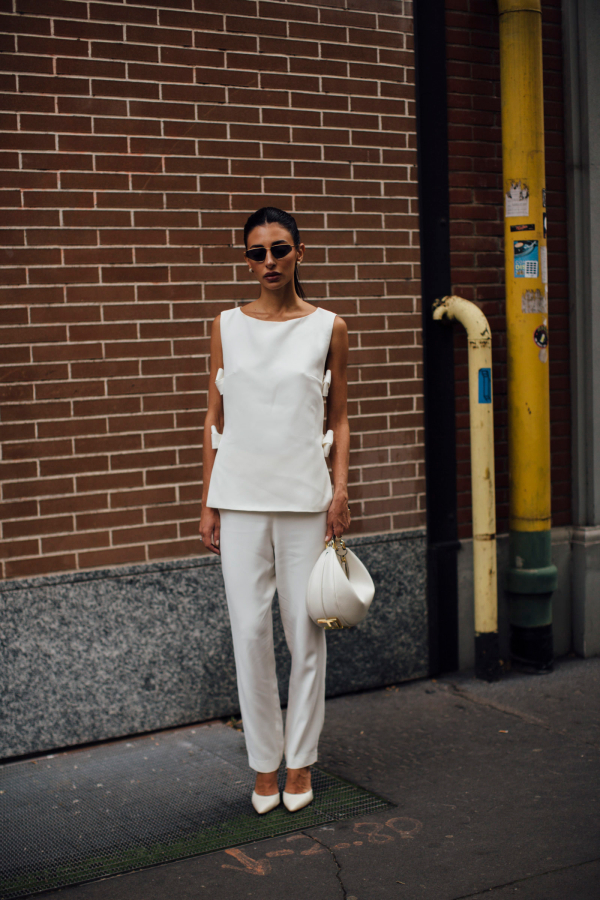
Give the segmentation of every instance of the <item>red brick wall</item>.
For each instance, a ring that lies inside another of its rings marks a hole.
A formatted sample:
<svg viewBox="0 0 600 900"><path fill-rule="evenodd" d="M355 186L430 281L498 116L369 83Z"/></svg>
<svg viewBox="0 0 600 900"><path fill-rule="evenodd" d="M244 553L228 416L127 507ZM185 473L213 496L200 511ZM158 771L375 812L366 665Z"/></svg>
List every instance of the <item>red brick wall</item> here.
<svg viewBox="0 0 600 900"><path fill-rule="evenodd" d="M305 0L300 4L246 0L161 0L157 3L57 0L0 0L3 57L2 92L2 303L1 342L3 576L10 577L201 553L197 532L201 489L201 429L206 398L209 321L221 310L257 294L241 258L241 228L248 213L267 202L294 211L308 249L303 274L310 299L346 317L351 335L350 402L352 438L351 487L354 533L422 526L424 505L422 403L413 88L410 3L399 0Z"/></svg>
<svg viewBox="0 0 600 900"><path fill-rule="evenodd" d="M497 4L492 0L446 0L451 206L451 254L453 292L479 303L491 323L493 337L496 473L498 533L508 531L508 477L506 395L506 360L504 283L502 162ZM542 0L546 167L548 222L552 491L553 526L571 523L568 291L565 176L564 166L561 25L560 0ZM459 528L461 538L471 535L470 459L467 354L465 334L457 328L455 342L457 385L457 432Z"/></svg>

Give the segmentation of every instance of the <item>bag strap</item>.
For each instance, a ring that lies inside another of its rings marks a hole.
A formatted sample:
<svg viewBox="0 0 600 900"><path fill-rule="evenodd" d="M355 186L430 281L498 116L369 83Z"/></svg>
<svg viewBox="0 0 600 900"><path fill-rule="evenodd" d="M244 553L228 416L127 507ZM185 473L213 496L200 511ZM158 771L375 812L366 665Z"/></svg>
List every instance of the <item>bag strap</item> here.
<svg viewBox="0 0 600 900"><path fill-rule="evenodd" d="M337 558L345 573L347 578L349 578L349 569L347 560L346 545L343 539L334 536L332 540L330 540L327 546L333 548L335 551Z"/></svg>

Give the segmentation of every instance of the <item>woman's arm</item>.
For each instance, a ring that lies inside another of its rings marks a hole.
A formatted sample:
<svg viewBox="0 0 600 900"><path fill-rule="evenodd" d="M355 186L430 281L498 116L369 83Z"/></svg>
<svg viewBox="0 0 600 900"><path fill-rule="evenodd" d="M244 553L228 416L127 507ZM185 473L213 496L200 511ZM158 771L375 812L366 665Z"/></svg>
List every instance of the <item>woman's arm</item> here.
<svg viewBox="0 0 600 900"><path fill-rule="evenodd" d="M203 440L203 484L201 517L199 529L204 545L214 553L220 554L219 546L220 536L220 518L218 510L207 507L206 503L212 470L217 450L212 448L211 433L211 426L215 424L217 431L222 432L224 419L222 397L215 383L215 379L219 368L223 368L223 358L220 334L220 316L217 316L212 325L210 351L210 368L207 411L204 423Z"/></svg>
<svg viewBox="0 0 600 900"><path fill-rule="evenodd" d="M331 369L331 383L327 399L327 414L326 427L333 430L334 438L330 453L333 478L333 499L328 511L326 541L330 540L333 535L340 537L350 527L350 514L348 508L348 478L350 438L347 408L347 383L348 333L345 321L337 315L333 325L331 342L325 367Z"/></svg>

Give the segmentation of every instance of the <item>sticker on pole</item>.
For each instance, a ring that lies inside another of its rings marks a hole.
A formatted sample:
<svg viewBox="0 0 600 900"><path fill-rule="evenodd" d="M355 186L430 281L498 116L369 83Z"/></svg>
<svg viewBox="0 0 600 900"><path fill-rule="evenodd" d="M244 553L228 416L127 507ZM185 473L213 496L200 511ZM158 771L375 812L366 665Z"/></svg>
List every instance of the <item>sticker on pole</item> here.
<svg viewBox="0 0 600 900"><path fill-rule="evenodd" d="M549 340L548 330L545 323L544 323L535 330L533 338L536 345L543 349L547 348Z"/></svg>
<svg viewBox="0 0 600 900"><path fill-rule="evenodd" d="M548 309L547 297L538 289L533 290L525 290L522 295L521 302L521 311L524 313L547 313Z"/></svg>
<svg viewBox="0 0 600 900"><path fill-rule="evenodd" d="M544 321L535 331L533 337L535 343L539 349L538 354L539 358L542 363L546 363L548 359L548 349L549 337L545 319Z"/></svg>
<svg viewBox="0 0 600 900"><path fill-rule="evenodd" d="M505 196L505 217L529 216L529 189L527 185L520 181L512 181L509 189Z"/></svg>
<svg viewBox="0 0 600 900"><path fill-rule="evenodd" d="M478 403L487 403L491 404L492 400L492 389L491 368L480 368L478 374L478 394L479 396Z"/></svg>
<svg viewBox="0 0 600 900"><path fill-rule="evenodd" d="M547 252L547 248L544 244L540 249L541 275L543 284L548 284L548 271Z"/></svg>
<svg viewBox="0 0 600 900"><path fill-rule="evenodd" d="M525 241L514 241L514 278L539 278L539 244L538 240L527 240Z"/></svg>

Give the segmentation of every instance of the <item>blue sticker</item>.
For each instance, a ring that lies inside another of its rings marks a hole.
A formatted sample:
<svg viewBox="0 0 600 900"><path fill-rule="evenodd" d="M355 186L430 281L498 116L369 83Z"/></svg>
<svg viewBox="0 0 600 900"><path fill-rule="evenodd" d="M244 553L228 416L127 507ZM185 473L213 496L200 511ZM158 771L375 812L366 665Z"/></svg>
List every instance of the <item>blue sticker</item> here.
<svg viewBox="0 0 600 900"><path fill-rule="evenodd" d="M514 277L525 278L539 278L539 272L538 240L524 240L522 241L514 241Z"/></svg>
<svg viewBox="0 0 600 900"><path fill-rule="evenodd" d="M478 373L479 399L479 403L492 403L492 391L491 368L480 368Z"/></svg>

